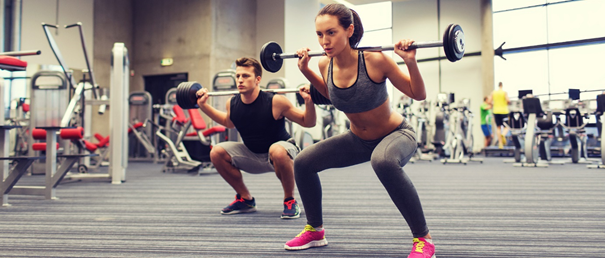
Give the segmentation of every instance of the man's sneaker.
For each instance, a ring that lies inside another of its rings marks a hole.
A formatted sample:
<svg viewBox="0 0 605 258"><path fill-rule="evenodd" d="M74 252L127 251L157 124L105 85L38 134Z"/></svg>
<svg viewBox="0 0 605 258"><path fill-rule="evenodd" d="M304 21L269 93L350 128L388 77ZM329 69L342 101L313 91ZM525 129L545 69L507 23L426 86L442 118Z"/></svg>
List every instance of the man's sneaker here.
<svg viewBox="0 0 605 258"><path fill-rule="evenodd" d="M231 214L246 213L255 212L256 210L255 199L250 200L246 200L242 198L238 193L235 198L237 199L234 201L229 205L221 210L221 214L225 214L226 215Z"/></svg>
<svg viewBox="0 0 605 258"><path fill-rule="evenodd" d="M324 235L325 230L320 231L316 231L312 226L306 225L304 229L301 233L291 240L285 244L285 250L300 250L307 249L313 247L317 247L326 246L328 243Z"/></svg>
<svg viewBox="0 0 605 258"><path fill-rule="evenodd" d="M284 208L283 212L281 216L282 219L292 219L299 218L300 216L300 209L296 200L294 199L289 199L291 200L284 201Z"/></svg>
<svg viewBox="0 0 605 258"><path fill-rule="evenodd" d="M435 251L435 245L429 242L428 242L423 238L414 238L413 240L414 244L411 252L408 258L435 258L436 256L434 255Z"/></svg>

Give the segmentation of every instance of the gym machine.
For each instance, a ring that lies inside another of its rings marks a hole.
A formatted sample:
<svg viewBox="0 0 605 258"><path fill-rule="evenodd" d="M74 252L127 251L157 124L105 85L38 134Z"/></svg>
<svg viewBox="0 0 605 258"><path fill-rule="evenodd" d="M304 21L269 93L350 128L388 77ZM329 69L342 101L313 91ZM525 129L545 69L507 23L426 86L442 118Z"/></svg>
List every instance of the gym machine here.
<svg viewBox="0 0 605 258"><path fill-rule="evenodd" d="M541 104L539 98L535 97L527 97L522 100L524 113L527 117L527 124L524 139L524 146L525 162L515 163L514 166L529 167L548 167L548 164L551 163L550 148L550 139L549 135L552 135L553 129L555 125L552 119L552 111L544 112ZM558 164L565 164L563 163L555 163Z"/></svg>
<svg viewBox="0 0 605 258"><path fill-rule="evenodd" d="M524 139L523 134L524 136L527 129L527 123L526 118L522 111L518 107L519 100L511 101L511 107L517 107L513 109L511 108L508 116L508 120L503 124L508 127L510 131L511 135L511 140L514 146L514 152L513 159L507 159L502 162L509 163L525 163L525 157L523 153Z"/></svg>
<svg viewBox="0 0 605 258"><path fill-rule="evenodd" d="M565 121L561 126L567 131L570 145L569 153L571 157L571 162L575 164L580 163L586 164L592 162L588 160L587 147L587 137L585 128L588 122L588 112L585 112L586 108L582 102L577 102L580 98L580 90L576 89L569 89L569 95L570 101L574 101L564 110Z"/></svg>
<svg viewBox="0 0 605 258"><path fill-rule="evenodd" d="M145 91L131 92L129 98L129 127L128 131L129 139L129 153L128 151L129 160L134 161L157 161L157 153L155 145L150 136L153 135L152 129L152 97L150 93Z"/></svg>
<svg viewBox="0 0 605 258"><path fill-rule="evenodd" d="M237 91L237 82L234 70L225 70L219 72L214 76L212 86L213 92L218 92ZM218 134L213 137L217 137L214 142L219 143L225 141L241 141L237 129L233 128L231 129L227 129L226 132ZM231 94L222 95L216 96L212 98L212 106L216 109L220 111L226 112L226 104L227 100L231 97ZM178 104L185 109L189 109L181 103ZM178 102L179 95L177 91L177 100ZM197 98L195 98L195 94L191 95L197 100ZM219 125L215 123L214 126Z"/></svg>
<svg viewBox="0 0 605 258"><path fill-rule="evenodd" d="M592 168L605 169L605 142L603 139L603 125L605 125L605 94L601 94L597 96L596 101L597 106L594 114L597 120L598 130L598 135L600 146L599 150L600 154L600 163L593 165L588 165L587 168Z"/></svg>
<svg viewBox="0 0 605 258"><path fill-rule="evenodd" d="M449 150L445 146L449 139L448 138L449 134L446 133L449 131L449 122L450 104L454 103L455 97L453 93L440 93L437 95L437 99L435 107L434 128L433 140L432 143L435 148L434 153L439 157L447 157Z"/></svg>
<svg viewBox="0 0 605 258"><path fill-rule="evenodd" d="M449 123L450 127L448 141L446 144L450 151L450 157L446 159L441 159L442 164L461 163L465 165L470 161L474 161L483 163L483 159L473 158L474 154L473 149L473 139L472 130L473 124L472 120L473 116L470 110L470 99L466 98L459 101L457 107L452 107L449 115L450 119ZM464 156L468 156L468 158Z"/></svg>

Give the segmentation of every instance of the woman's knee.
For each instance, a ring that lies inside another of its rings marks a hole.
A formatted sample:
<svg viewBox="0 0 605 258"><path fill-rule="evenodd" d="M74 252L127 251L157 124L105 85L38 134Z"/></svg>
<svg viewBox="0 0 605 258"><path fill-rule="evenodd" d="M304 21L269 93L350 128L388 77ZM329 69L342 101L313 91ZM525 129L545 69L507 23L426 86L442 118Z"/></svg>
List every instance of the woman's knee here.
<svg viewBox="0 0 605 258"><path fill-rule="evenodd" d="M402 167L399 160L394 158L389 158L385 156L379 156L373 155L370 161L371 165L375 172L379 177L387 175L394 172L395 171L400 172Z"/></svg>

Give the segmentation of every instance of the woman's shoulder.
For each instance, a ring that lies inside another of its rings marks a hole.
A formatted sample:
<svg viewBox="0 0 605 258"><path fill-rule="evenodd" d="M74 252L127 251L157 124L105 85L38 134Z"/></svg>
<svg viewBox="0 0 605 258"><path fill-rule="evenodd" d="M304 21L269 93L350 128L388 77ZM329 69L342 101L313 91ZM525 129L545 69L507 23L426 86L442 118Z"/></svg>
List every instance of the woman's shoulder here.
<svg viewBox="0 0 605 258"><path fill-rule="evenodd" d="M382 52L376 51L363 51L365 62L368 65L375 67L379 66L383 66L387 64L390 64L390 62L394 62L392 58L389 57Z"/></svg>

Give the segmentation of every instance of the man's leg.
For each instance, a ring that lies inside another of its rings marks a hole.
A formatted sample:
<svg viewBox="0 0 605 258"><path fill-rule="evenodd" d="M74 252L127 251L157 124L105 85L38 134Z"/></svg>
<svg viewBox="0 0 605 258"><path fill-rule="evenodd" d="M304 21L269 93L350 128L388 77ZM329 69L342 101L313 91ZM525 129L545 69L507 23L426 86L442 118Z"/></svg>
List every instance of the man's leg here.
<svg viewBox="0 0 605 258"><path fill-rule="evenodd" d="M273 144L269 150L269 156L273 164L277 178L281 181L284 192L284 199L294 197L294 190L295 186L293 165L294 163L292 158L284 147L278 144Z"/></svg>
<svg viewBox="0 0 605 258"><path fill-rule="evenodd" d="M252 200L252 197L246 186L243 181L242 173L239 169L232 165L232 161L231 157L223 147L219 146L214 146L211 151L210 154L211 161L219 173L224 179L236 192L242 198L246 200Z"/></svg>

